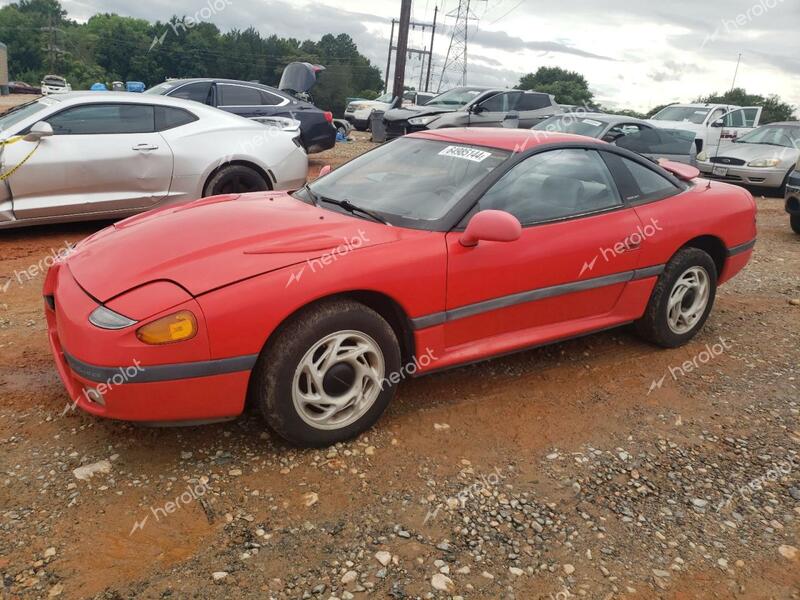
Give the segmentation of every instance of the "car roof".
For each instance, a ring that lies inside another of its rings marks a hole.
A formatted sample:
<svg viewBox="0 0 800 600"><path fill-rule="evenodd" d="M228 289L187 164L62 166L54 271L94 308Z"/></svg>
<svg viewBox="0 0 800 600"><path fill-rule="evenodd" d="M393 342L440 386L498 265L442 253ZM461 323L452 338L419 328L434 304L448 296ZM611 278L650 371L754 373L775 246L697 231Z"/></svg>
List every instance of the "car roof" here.
<svg viewBox="0 0 800 600"><path fill-rule="evenodd" d="M784 121L782 122L773 122L761 125L761 127L777 126L800 127L800 121Z"/></svg>
<svg viewBox="0 0 800 600"><path fill-rule="evenodd" d="M204 108L210 108L200 103L172 97L157 95L144 95L141 93L118 91L100 91L82 90L62 94L50 95L46 97L49 101L57 101L66 104L71 104L77 102L124 102L148 104L155 104L169 106L175 106L185 108L190 107L195 108L199 107Z"/></svg>
<svg viewBox="0 0 800 600"><path fill-rule="evenodd" d="M444 129L423 131L411 134L407 137L427 139L431 140L489 147L513 152L553 143L580 142L603 144L600 140L579 135L524 129L500 128L446 128Z"/></svg>
<svg viewBox="0 0 800 600"><path fill-rule="evenodd" d="M650 125L644 120L639 118L623 115L604 113L567 112L559 115L554 115L554 118L586 118L600 120L609 124L613 124L623 122L628 123L645 124Z"/></svg>
<svg viewBox="0 0 800 600"><path fill-rule="evenodd" d="M189 83L209 82L214 83L227 83L252 86L261 88L276 92L287 96L289 95L278 88L257 82L243 80L239 80L220 78L180 78L162 82L162 83L177 84L183 85Z"/></svg>

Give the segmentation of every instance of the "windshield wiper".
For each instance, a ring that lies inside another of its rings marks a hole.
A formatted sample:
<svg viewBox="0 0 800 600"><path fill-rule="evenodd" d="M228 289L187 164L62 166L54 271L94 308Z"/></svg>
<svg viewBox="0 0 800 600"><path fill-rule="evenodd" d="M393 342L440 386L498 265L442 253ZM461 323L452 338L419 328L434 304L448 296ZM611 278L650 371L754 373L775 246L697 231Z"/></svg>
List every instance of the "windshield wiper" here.
<svg viewBox="0 0 800 600"><path fill-rule="evenodd" d="M336 205L351 213L360 213L369 217L376 221L386 225L390 225L388 222L377 214L369 210L353 204L347 200L337 200L321 196L316 196L323 202L324 202Z"/></svg>
<svg viewBox="0 0 800 600"><path fill-rule="evenodd" d="M311 200L314 206L319 206L320 196L310 189L310 183L306 183L301 189L301 191L305 191Z"/></svg>

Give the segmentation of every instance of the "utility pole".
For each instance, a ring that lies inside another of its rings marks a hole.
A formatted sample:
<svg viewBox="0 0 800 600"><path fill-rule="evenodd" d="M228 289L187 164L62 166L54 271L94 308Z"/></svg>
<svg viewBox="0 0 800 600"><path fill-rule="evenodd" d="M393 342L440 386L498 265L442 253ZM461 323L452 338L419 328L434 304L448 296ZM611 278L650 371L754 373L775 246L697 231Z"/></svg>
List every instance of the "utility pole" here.
<svg viewBox="0 0 800 600"><path fill-rule="evenodd" d="M427 73L425 87L425 91L429 90L434 37L436 29L436 23L438 12L438 7L435 7L433 23L429 23L410 21L410 6L409 9L409 19L408 26L415 28L420 28L423 32L430 27L431 31L431 43L430 48L426 48L422 50L407 47L407 37L406 40L406 50L401 54L406 54L410 55L414 54L422 56L422 71L424 72L425 60L427 56ZM396 52L395 73L395 82L397 77L399 58L401 53L399 48L400 42L399 35L402 34L402 15L400 21L392 18L392 24L385 76L384 92L389 91L389 72L391 68L391 62L392 52ZM396 23L401 25L400 33L398 36L398 45L394 44L394 34ZM422 88L422 76L419 84ZM406 35L408 32L408 27L406 27ZM403 72L405 69L405 64L403 64ZM394 88L392 90L394 94Z"/></svg>
<svg viewBox="0 0 800 600"><path fill-rule="evenodd" d="M433 48L434 39L436 28L436 24L438 12L438 6L435 6L431 35L430 50L428 56L428 62L426 78L425 89L426 92L430 91L431 66L432 62Z"/></svg>
<svg viewBox="0 0 800 600"><path fill-rule="evenodd" d="M395 99L399 99L398 107L402 104L402 100L404 89L406 60L408 48L408 39L411 11L411 0L402 0L397 45L397 49L395 57L395 69L392 95Z"/></svg>
<svg viewBox="0 0 800 600"><path fill-rule="evenodd" d="M385 77L384 93L388 92L389 73L391 62L391 58L393 47L394 39L394 35L396 20L392 18L392 22L390 38Z"/></svg>
<svg viewBox="0 0 800 600"><path fill-rule="evenodd" d="M735 87L735 85L742 56L742 53L739 53L735 71L731 88L731 92Z"/></svg>

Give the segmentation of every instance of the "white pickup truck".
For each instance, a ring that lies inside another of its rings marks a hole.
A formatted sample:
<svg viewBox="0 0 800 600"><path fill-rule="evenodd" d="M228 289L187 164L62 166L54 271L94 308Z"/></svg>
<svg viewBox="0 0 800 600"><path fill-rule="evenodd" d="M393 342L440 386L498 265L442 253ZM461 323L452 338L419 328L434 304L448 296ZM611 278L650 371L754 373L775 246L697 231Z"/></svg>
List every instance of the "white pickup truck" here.
<svg viewBox="0 0 800 600"><path fill-rule="evenodd" d="M709 147L713 147L721 143L730 142L759 126L763 107L742 107L724 104L699 104L673 104L666 107L653 116L649 121L659 127L694 131L696 135L697 153Z"/></svg>

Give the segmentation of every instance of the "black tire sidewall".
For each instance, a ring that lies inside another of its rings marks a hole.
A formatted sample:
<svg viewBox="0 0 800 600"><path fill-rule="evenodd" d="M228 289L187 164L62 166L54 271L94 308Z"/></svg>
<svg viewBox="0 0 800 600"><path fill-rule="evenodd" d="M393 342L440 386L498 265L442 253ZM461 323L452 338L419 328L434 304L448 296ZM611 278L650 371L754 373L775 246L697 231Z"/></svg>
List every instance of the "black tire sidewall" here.
<svg viewBox="0 0 800 600"><path fill-rule="evenodd" d="M696 248L684 248L675 255L666 266L655 287L648 306L647 311L640 325L640 331L644 330L645 337L662 346L672 348L681 346L689 342L703 327L713 307L715 301L718 275L716 266L712 258L705 252ZM678 279L689 269L696 266L702 267L707 273L709 278L709 298L704 313L691 330L682 334L675 333L670 327L668 321L667 309L670 295Z"/></svg>
<svg viewBox="0 0 800 600"><path fill-rule="evenodd" d="M307 312L278 334L278 338L259 359L256 369L262 369L264 377L256 377L256 398L268 423L273 430L289 442L298 446L323 447L352 438L370 428L379 418L395 395L396 386L388 379L391 374L401 371L401 359L399 345L391 326L379 315L365 306L356 303L346 302L337 307L336 303ZM315 428L304 421L297 412L292 401L292 387L297 366L310 348L328 335L345 330L357 331L367 335L375 341L383 354L386 382L370 409L356 421L341 429L325 430Z"/></svg>
<svg viewBox="0 0 800 600"><path fill-rule="evenodd" d="M204 197L223 194L214 190L227 178L238 172L245 174L250 177L256 178L262 181L264 186L263 190L258 191L265 191L270 189L270 183L260 174L255 170L249 167L242 165L230 165L220 169L208 182L204 190Z"/></svg>
<svg viewBox="0 0 800 600"><path fill-rule="evenodd" d="M796 215L790 215L790 225L792 229L795 233L800 234L800 214Z"/></svg>

